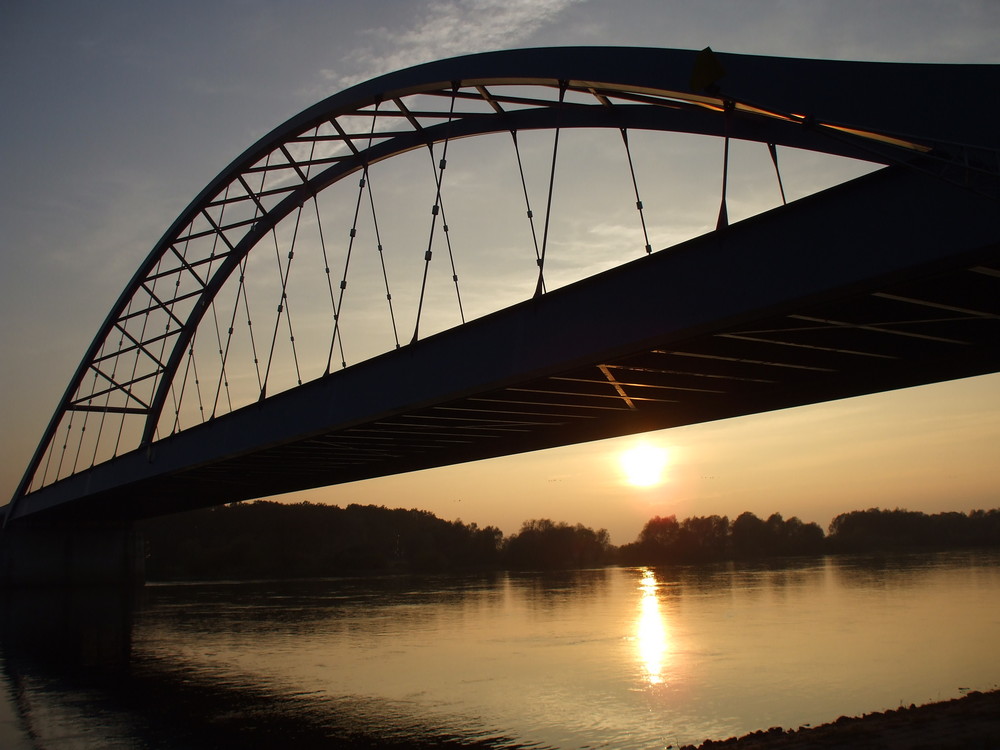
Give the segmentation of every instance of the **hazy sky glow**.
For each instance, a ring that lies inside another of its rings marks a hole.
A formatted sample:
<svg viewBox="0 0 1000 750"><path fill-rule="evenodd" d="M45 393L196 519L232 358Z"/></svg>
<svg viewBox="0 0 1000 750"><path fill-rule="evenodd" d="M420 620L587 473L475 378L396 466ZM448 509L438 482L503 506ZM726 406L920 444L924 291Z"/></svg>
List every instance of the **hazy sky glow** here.
<svg viewBox="0 0 1000 750"><path fill-rule="evenodd" d="M117 296L158 238L200 189L251 143L302 109L353 82L432 59L494 49L575 44L656 46L786 56L927 62L999 62L1000 5L995 2L709 1L690 3L577 0L444 0L437 2L110 2L94 4L13 1L0 10L0 85L5 105L0 130L0 227L0 388L2 392L0 493L9 497L81 355ZM825 524L838 511L877 505L931 511L1000 505L1000 375L965 381L377 480L303 493L300 498L344 505L353 502L425 508L440 515L515 530L523 519L545 517L610 529L614 542L632 541L650 515L779 513ZM645 172L651 195L679 211L649 218L657 248L706 229L717 203L700 214L683 204L696 185L711 196L718 170L682 147L675 156L689 181L653 185L654 171ZM564 224L553 249L572 248L579 267L605 268L609 239L637 231L614 213L585 222L583 212ZM619 454L643 441L667 453L662 482L647 486L623 477ZM805 158L788 160L788 185L804 194L846 176L851 169ZM746 162L746 184L734 183L731 212L747 215L771 205L750 163L765 157L749 148L733 154ZM478 172L456 158L453 186L478 186Z"/></svg>

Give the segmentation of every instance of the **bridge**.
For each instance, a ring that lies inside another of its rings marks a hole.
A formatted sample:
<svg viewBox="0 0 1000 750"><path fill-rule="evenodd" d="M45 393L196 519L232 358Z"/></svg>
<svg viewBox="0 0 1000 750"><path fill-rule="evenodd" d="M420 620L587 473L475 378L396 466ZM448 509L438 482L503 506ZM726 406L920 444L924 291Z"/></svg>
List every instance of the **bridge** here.
<svg viewBox="0 0 1000 750"><path fill-rule="evenodd" d="M429 63L357 84L292 117L245 151L197 195L156 244L113 306L70 381L7 509L5 529L123 521L210 505L1000 371L1000 137L996 125L999 66L838 62L638 48L552 48L486 53ZM586 129L614 133L634 231L617 239L623 261L570 283L561 278L551 224L567 134ZM667 247L653 246L648 229L649 156L637 153L651 133L710 137L719 144L721 191L709 230ZM485 235L508 223L519 226L525 279L512 291L488 286L514 258L481 258L487 284L475 297L462 285L456 227L476 197L476 183L452 182L455 171L477 178L496 169L502 141L513 186L471 223ZM778 149L812 152L868 162L872 172L790 203L785 198ZM730 147L756 142L772 165L774 208L740 221L730 221ZM387 237L405 212L393 169L424 173L420 230L406 230L408 270L395 269ZM501 306L474 315L475 300L503 298Z"/></svg>

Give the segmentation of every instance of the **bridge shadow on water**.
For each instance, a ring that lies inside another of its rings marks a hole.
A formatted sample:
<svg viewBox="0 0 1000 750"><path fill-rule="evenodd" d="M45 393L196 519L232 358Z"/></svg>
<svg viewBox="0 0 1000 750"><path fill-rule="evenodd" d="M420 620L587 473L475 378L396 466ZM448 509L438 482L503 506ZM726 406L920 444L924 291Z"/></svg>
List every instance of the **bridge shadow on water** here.
<svg viewBox="0 0 1000 750"><path fill-rule="evenodd" d="M435 726L400 705L373 698L343 697L295 690L294 686L271 684L265 678L200 668L162 654L147 653L133 642L133 627L142 614L145 592L126 592L119 589L90 588L4 591L0 613L0 664L8 716L0 717L0 746L14 750L32 748L39 750L121 747L173 750L229 747L252 748L391 748L434 747L517 748L512 739L491 734L483 728Z"/></svg>

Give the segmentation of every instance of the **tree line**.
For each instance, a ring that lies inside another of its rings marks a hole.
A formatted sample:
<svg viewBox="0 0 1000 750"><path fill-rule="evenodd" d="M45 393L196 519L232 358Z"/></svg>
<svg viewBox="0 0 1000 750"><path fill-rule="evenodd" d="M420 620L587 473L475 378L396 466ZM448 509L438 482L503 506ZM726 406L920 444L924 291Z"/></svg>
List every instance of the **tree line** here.
<svg viewBox="0 0 1000 750"><path fill-rule="evenodd" d="M442 520L429 512L353 504L343 507L314 503L282 504L270 500L220 506L146 520L138 524L146 545L146 571L148 580L241 579L316 577L372 572L474 569L540 569L592 567L608 564L653 565L834 553L1000 546L1000 509L929 515L916 511L870 509L837 515L826 535L818 524L773 514L764 520L746 511L731 522L727 516L655 517L647 522L635 541L615 548L606 530L543 519L526 520L517 532L507 537L497 527Z"/></svg>
<svg viewBox="0 0 1000 750"><path fill-rule="evenodd" d="M619 561L631 564L657 564L691 562L704 562L755 557L823 554L826 541L823 531L817 523L805 523L796 517L785 520L778 512L763 520L749 512L744 512L732 522L725 516L697 516L678 521L675 516L655 517L646 523L635 542L622 546L619 551Z"/></svg>

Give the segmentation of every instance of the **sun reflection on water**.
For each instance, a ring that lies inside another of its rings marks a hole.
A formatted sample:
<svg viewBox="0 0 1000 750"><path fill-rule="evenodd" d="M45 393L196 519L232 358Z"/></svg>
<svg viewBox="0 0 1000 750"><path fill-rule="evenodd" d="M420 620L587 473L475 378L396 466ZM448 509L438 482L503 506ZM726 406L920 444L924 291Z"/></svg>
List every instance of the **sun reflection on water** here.
<svg viewBox="0 0 1000 750"><path fill-rule="evenodd" d="M664 683L664 669L669 653L668 635L663 613L661 612L658 591L660 585L651 569L642 569L643 576L639 588L642 593L640 604L640 612L637 622L637 643L638 655L649 685L659 685Z"/></svg>

